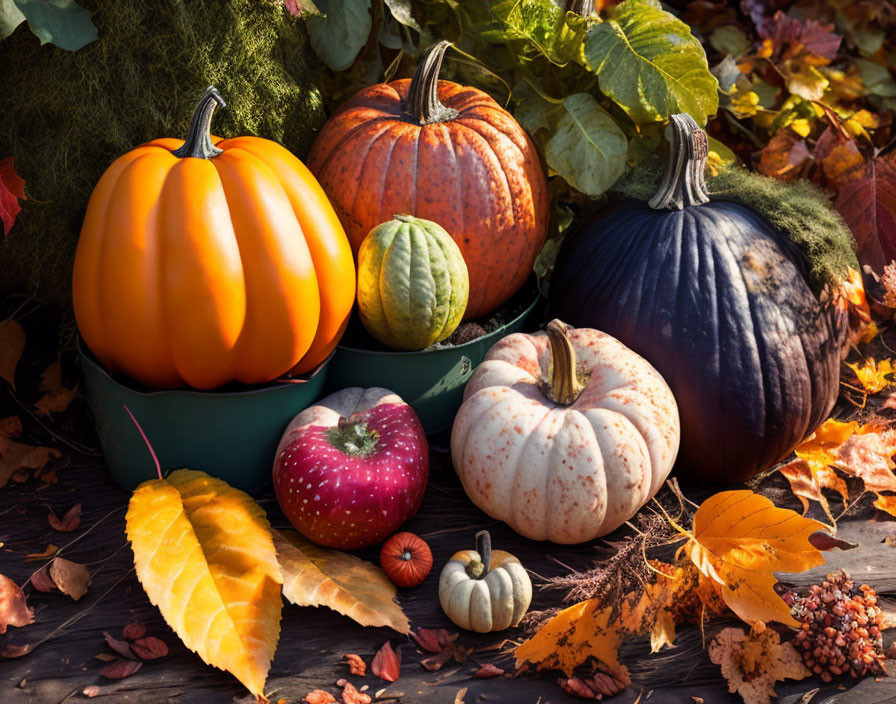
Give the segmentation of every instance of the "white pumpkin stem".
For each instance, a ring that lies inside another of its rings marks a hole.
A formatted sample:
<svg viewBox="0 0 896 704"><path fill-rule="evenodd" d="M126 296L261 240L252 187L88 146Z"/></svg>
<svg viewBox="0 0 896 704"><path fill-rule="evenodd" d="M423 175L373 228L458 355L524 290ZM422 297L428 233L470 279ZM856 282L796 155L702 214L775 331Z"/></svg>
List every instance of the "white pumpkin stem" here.
<svg viewBox="0 0 896 704"><path fill-rule="evenodd" d="M490 534L486 529L477 533L475 537L476 545L476 551L480 557L479 561L474 561L468 564L466 570L469 576L474 579L483 579L489 573L492 553Z"/></svg>
<svg viewBox="0 0 896 704"><path fill-rule="evenodd" d="M680 210L687 206L704 204L710 200L706 185L704 172L709 149L707 135L690 115L684 113L673 115L664 135L670 143L670 154L665 175L656 194L648 203L651 208L660 210L667 209Z"/></svg>
<svg viewBox="0 0 896 704"><path fill-rule="evenodd" d="M576 357L574 348L566 333L566 325L561 321L556 319L547 324L547 333L550 345L552 364L552 375L549 392L551 399L556 403L566 406L571 405L581 393L584 387L578 379Z"/></svg>

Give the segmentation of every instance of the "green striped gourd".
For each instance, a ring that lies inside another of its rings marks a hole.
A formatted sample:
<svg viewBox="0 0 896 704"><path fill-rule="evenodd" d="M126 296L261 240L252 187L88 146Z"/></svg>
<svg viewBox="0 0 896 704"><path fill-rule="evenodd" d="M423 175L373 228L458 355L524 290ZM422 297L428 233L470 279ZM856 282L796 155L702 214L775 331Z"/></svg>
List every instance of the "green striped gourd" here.
<svg viewBox="0 0 896 704"><path fill-rule="evenodd" d="M400 350L419 350L449 337L461 321L467 305L469 289L468 271L459 247L445 230L435 222L406 215L395 215L393 219L372 229L362 243L358 253L358 304L361 321L370 334L386 345Z"/></svg>

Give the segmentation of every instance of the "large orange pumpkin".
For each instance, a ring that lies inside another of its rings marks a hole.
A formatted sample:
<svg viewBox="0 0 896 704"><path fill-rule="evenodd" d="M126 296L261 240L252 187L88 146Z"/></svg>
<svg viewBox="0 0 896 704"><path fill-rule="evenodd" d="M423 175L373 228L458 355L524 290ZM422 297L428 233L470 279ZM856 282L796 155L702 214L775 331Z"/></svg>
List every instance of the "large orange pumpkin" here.
<svg viewBox="0 0 896 704"><path fill-rule="evenodd" d="M117 159L103 175L90 198L76 254L73 283L74 308L80 332L90 349L107 367L153 387L189 386L208 390L232 381L248 384L268 382L289 371L304 372L314 368L329 355L343 333L354 299L354 265L350 246L336 214L311 172L291 153L273 141L247 136L224 140L210 135L211 117L216 105L225 103L211 86L197 105L187 140L159 139L143 145Z"/></svg>
<svg viewBox="0 0 896 704"><path fill-rule="evenodd" d="M413 78L368 87L354 96L330 118L313 145L307 163L331 199L356 253L368 231L400 212L437 222L455 239L463 254L469 272L470 290L465 318L483 317L511 296L526 280L546 237L549 216L547 187L544 172L532 142L513 117L482 91L437 78L448 42L440 42L425 54Z"/></svg>

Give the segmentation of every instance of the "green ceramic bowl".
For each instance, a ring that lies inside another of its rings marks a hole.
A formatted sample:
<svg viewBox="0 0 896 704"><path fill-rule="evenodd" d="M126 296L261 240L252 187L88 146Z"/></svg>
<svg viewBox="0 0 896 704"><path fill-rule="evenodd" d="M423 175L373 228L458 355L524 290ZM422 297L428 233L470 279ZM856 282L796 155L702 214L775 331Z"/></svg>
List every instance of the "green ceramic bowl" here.
<svg viewBox="0 0 896 704"><path fill-rule="evenodd" d="M351 386L366 387L379 386L395 392L415 409L427 434L435 434L449 429L463 398L464 386L491 346L501 338L509 334L522 331L527 320L541 299L533 286L528 286L513 298L504 309L512 311L508 321L488 334L461 345L450 347L432 347L422 351L402 352L389 349L372 338L354 316L332 360L327 378L327 390L331 391Z"/></svg>
<svg viewBox="0 0 896 704"><path fill-rule="evenodd" d="M204 471L244 490L252 490L269 482L277 445L290 420L319 397L326 376L329 360L301 380L205 392L183 389L158 391L110 375L79 338L78 345L85 378L87 401L92 412L103 452L113 478L124 488L131 490L144 480L157 476L154 463L138 430L125 410L126 405L141 425L160 461L163 471L184 468Z"/></svg>

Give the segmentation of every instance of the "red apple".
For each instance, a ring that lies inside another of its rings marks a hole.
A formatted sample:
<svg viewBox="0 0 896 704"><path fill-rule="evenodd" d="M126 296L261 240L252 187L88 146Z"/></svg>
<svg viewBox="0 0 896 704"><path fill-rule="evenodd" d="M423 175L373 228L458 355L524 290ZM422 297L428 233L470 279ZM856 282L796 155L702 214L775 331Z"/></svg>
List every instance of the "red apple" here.
<svg viewBox="0 0 896 704"><path fill-rule="evenodd" d="M378 543L393 533L419 509L428 479L428 446L422 426L414 410L393 392L379 388L347 388L331 395L296 416L286 430L277 451L273 472L273 481L278 501L285 515L300 533L319 544L340 549L355 549Z"/></svg>

